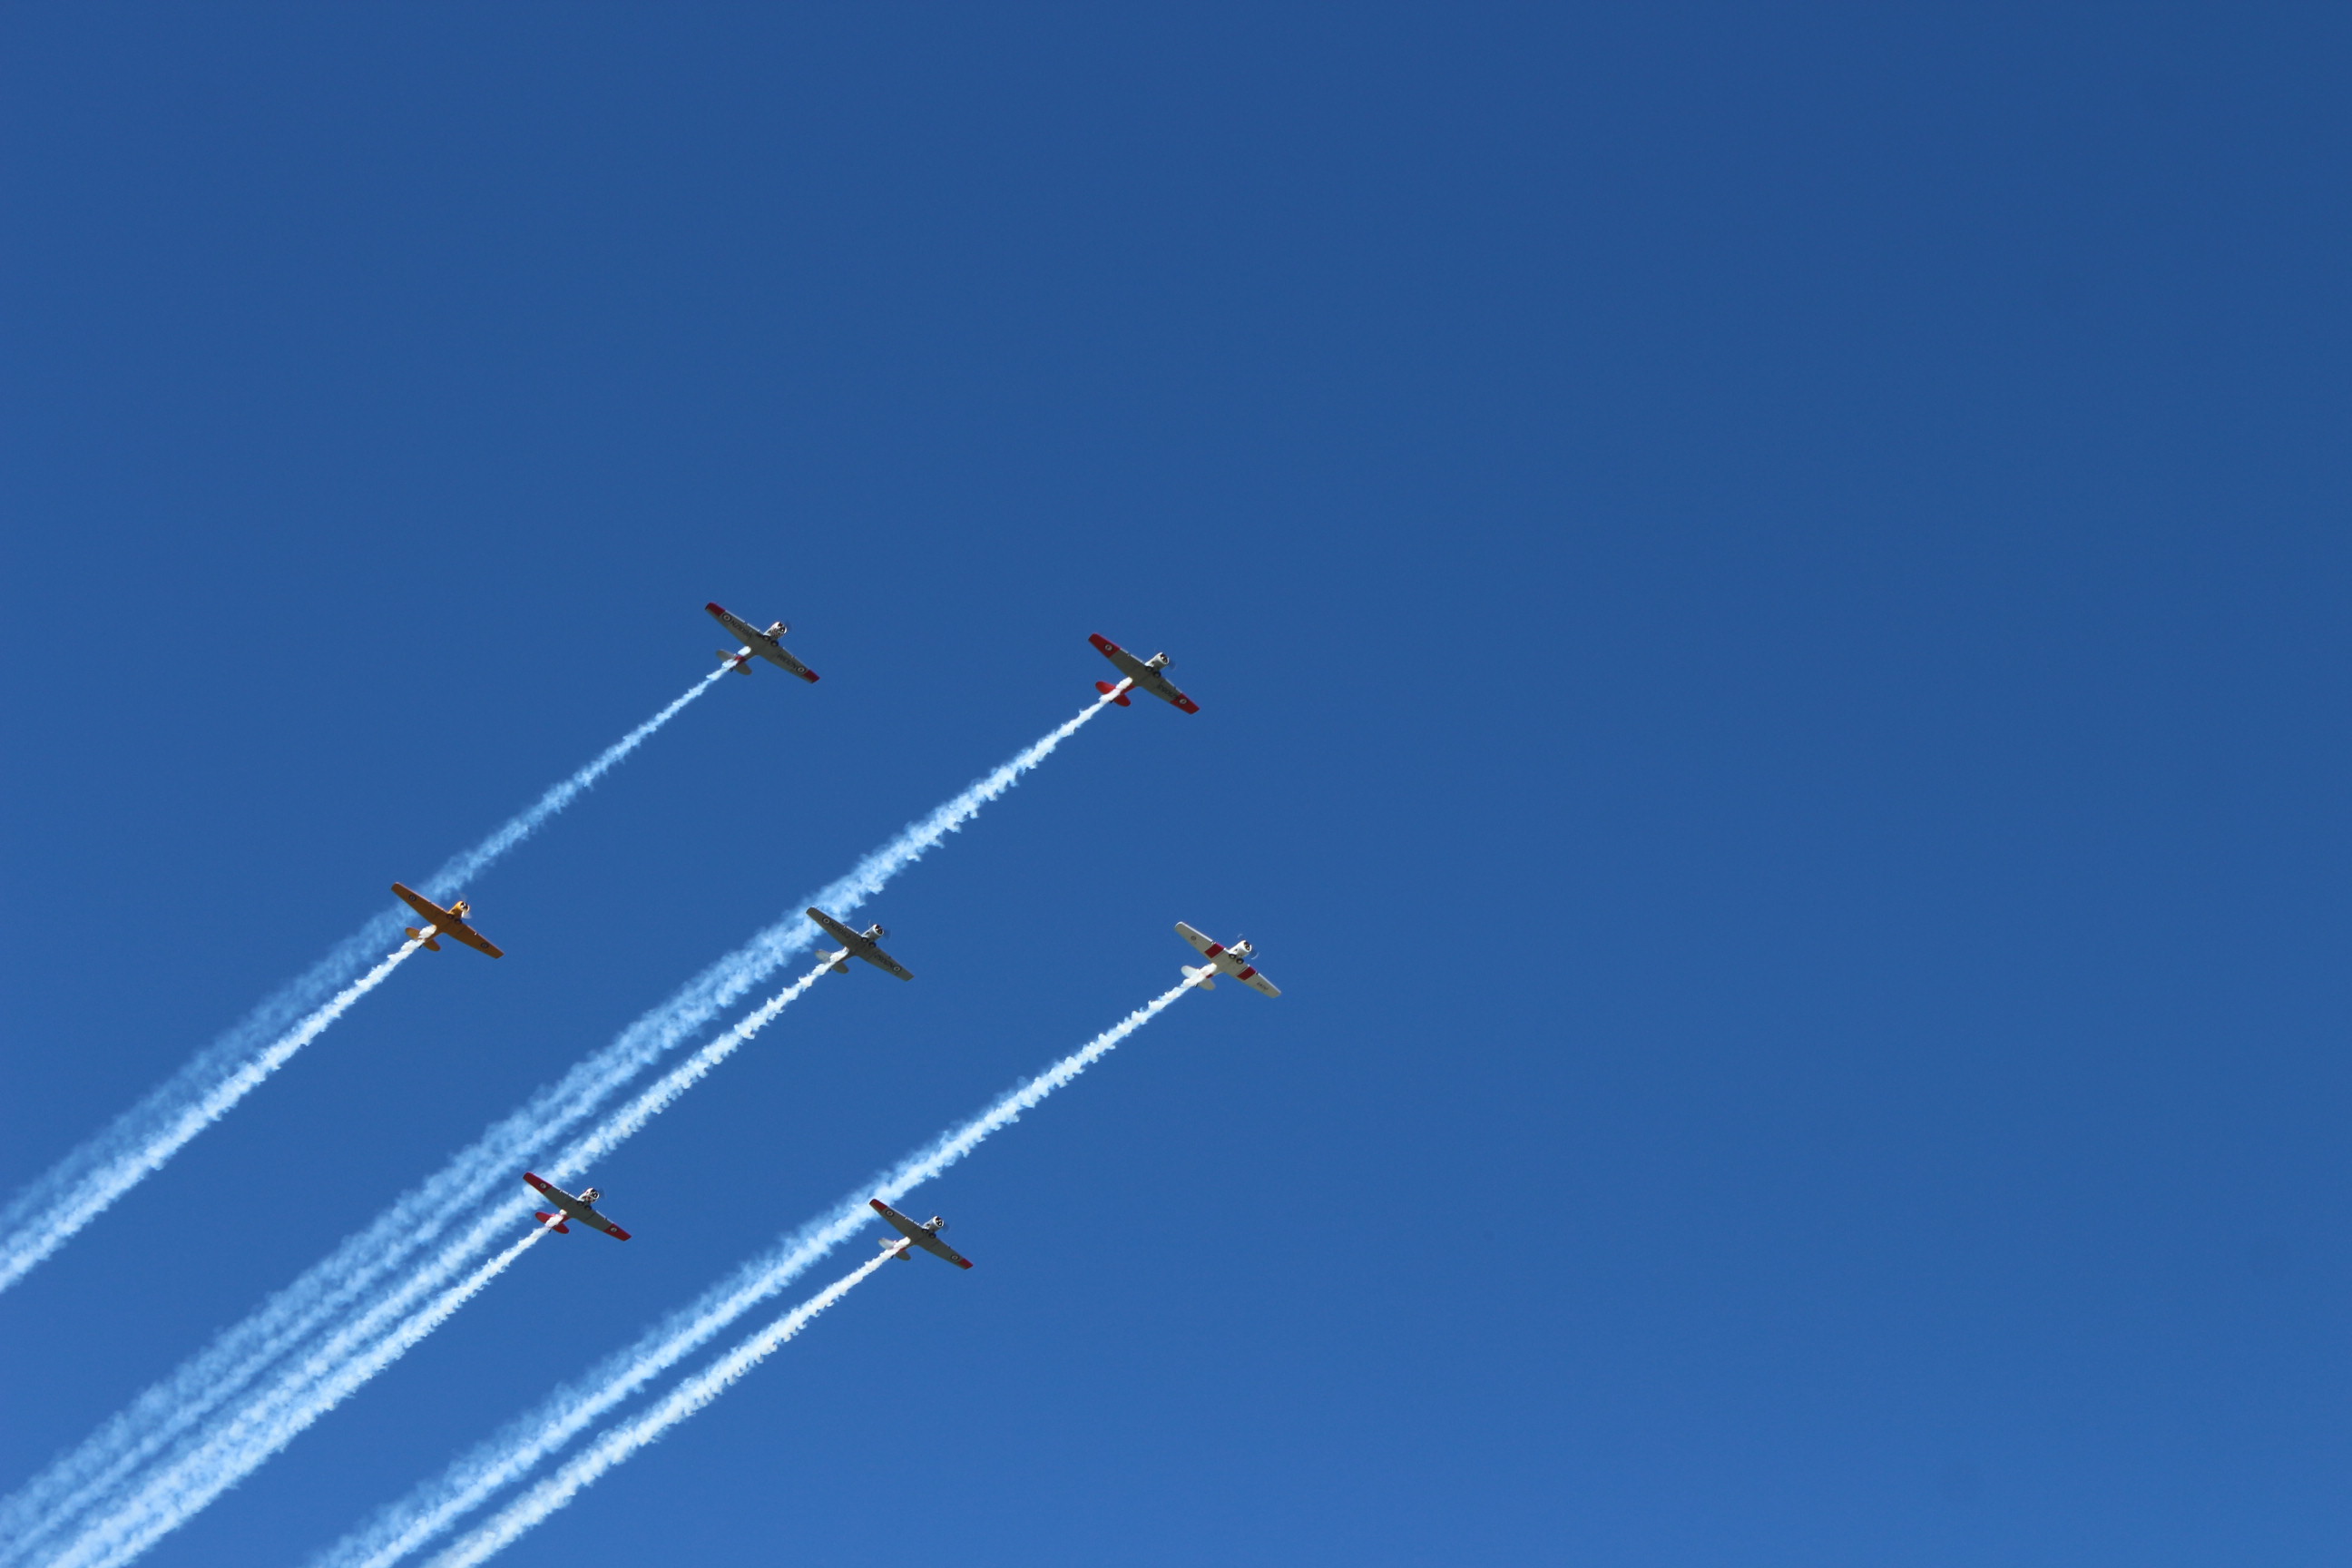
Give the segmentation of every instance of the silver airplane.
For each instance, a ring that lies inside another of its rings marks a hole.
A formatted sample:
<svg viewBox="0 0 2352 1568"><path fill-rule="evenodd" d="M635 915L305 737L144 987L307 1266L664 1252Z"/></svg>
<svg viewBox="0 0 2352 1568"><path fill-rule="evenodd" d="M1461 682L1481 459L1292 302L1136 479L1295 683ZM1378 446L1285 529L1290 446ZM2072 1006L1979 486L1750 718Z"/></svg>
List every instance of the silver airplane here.
<svg viewBox="0 0 2352 1568"><path fill-rule="evenodd" d="M834 973L846 973L846 959L855 956L904 981L914 977L878 946L878 940L889 933L877 922L861 933L812 906L805 913L835 941L845 944L838 952L820 955L831 962Z"/></svg>
<svg viewBox="0 0 2352 1568"><path fill-rule="evenodd" d="M946 1228L945 1221L935 1215L928 1223L919 1223L878 1199L869 1200L870 1206L888 1224L899 1232L904 1239L881 1241L880 1246L887 1251L893 1251L898 1260L910 1260L909 1243L963 1268L972 1268L972 1263L939 1239L939 1233Z"/></svg>
<svg viewBox="0 0 2352 1568"><path fill-rule="evenodd" d="M1096 681L1096 689L1121 706L1131 706L1125 690L1130 687L1147 691L1188 713L1198 713L1198 706L1160 673L1171 664L1170 657L1161 651L1148 660L1139 659L1115 643L1098 634L1090 634L1090 641L1126 678L1118 686L1103 681Z"/></svg>
<svg viewBox="0 0 2352 1568"><path fill-rule="evenodd" d="M630 1239L630 1234L596 1211L593 1205L603 1194L592 1186L575 1196L527 1171L522 1179L560 1210L560 1215L539 1211L534 1217L559 1233L570 1233L566 1219L575 1219L624 1241Z"/></svg>
<svg viewBox="0 0 2352 1568"><path fill-rule="evenodd" d="M1205 990L1213 988L1213 976L1219 973L1228 975L1270 997L1280 995L1280 991L1257 971L1251 961L1255 950L1248 941L1240 938L1229 946L1216 942L1183 921L1176 922L1175 930L1210 962L1198 966L1182 966L1187 982Z"/></svg>
<svg viewBox="0 0 2352 1568"><path fill-rule="evenodd" d="M713 602L706 605L706 611L744 645L734 652L718 649L717 658L732 665L737 673L749 676L748 660L755 655L812 684L820 678L781 646L777 639L790 632L789 625L780 620L761 632Z"/></svg>

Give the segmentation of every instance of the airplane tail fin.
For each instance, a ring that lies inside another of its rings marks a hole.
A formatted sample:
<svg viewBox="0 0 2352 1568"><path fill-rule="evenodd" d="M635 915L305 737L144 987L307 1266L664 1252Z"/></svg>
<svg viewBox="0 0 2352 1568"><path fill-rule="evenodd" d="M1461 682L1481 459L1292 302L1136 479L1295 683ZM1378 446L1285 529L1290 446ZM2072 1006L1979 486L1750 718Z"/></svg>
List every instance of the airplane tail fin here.
<svg viewBox="0 0 2352 1568"><path fill-rule="evenodd" d="M535 1212L535 1218L543 1224L551 1220L556 1221L550 1228L561 1234L570 1234L568 1223L555 1215L545 1212Z"/></svg>
<svg viewBox="0 0 2352 1568"><path fill-rule="evenodd" d="M441 951L436 936L425 936L415 928L404 928L406 937L412 941L421 941L424 947L428 950L436 952Z"/></svg>
<svg viewBox="0 0 2352 1568"><path fill-rule="evenodd" d="M1108 696L1112 694L1118 689L1111 683L1098 680L1094 684L1098 692ZM1131 700L1123 690L1112 698L1115 704L1123 707L1131 707Z"/></svg>
<svg viewBox="0 0 2352 1568"><path fill-rule="evenodd" d="M831 967L831 972L836 973L847 973L847 966L845 959L834 963Z"/></svg>
<svg viewBox="0 0 2352 1568"><path fill-rule="evenodd" d="M737 653L722 649L717 650L717 657L721 662L731 664L739 675L749 676L748 660Z"/></svg>
<svg viewBox="0 0 2352 1568"><path fill-rule="evenodd" d="M1202 990L1214 989L1213 977L1216 972L1212 965L1197 966L1181 966L1181 972L1189 983L1195 984Z"/></svg>

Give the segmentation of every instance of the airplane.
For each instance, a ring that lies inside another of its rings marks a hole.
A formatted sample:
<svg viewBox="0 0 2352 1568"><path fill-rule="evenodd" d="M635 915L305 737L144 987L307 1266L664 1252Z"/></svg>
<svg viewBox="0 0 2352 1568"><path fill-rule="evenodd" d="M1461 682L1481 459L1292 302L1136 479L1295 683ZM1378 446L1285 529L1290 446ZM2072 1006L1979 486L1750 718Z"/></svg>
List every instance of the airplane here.
<svg viewBox="0 0 2352 1568"><path fill-rule="evenodd" d="M870 1205L885 1221L901 1233L905 1239L897 1241L884 1240L879 1244L885 1250L894 1250L898 1260L910 1260L909 1244L919 1247L965 1269L972 1268L973 1264L938 1238L938 1233L946 1228L946 1222L935 1215L927 1223L918 1223L877 1198L869 1200Z"/></svg>
<svg viewBox="0 0 2352 1568"><path fill-rule="evenodd" d="M400 883L394 881L391 890L430 923L425 931L404 927L407 938L421 941L424 948L439 952L438 937L446 936L495 958L503 956L502 951L475 931L463 919L471 908L465 900L456 900L448 910L442 909Z"/></svg>
<svg viewBox="0 0 2352 1568"><path fill-rule="evenodd" d="M1221 972L1271 997L1282 994L1249 962L1255 950L1247 940L1238 939L1230 947L1214 942L1185 922L1178 921L1174 930L1212 962L1199 966L1183 966L1182 971L1189 984L1196 984L1203 990L1213 989L1213 977Z"/></svg>
<svg viewBox="0 0 2352 1568"><path fill-rule="evenodd" d="M820 677L782 647L777 639L789 633L790 627L781 619L761 632L713 602L706 604L706 611L745 645L734 652L719 649L716 657L732 665L738 674L749 675L748 661L753 654L808 682L815 683Z"/></svg>
<svg viewBox="0 0 2352 1568"><path fill-rule="evenodd" d="M525 1172L524 1181L554 1205L561 1214L536 1212L535 1218L543 1223L553 1222L550 1227L560 1233L570 1234L566 1219L575 1219L624 1241L630 1239L630 1234L596 1211L593 1205L602 1195L597 1188L586 1188L575 1197L533 1173Z"/></svg>
<svg viewBox="0 0 2352 1568"><path fill-rule="evenodd" d="M1171 661L1164 652L1157 653L1149 660L1139 660L1115 643L1098 634L1090 634L1089 641L1127 678L1118 686L1097 680L1095 688L1122 707L1132 705L1124 689L1129 686L1150 692L1187 713L1198 713L1198 705L1160 674Z"/></svg>
<svg viewBox="0 0 2352 1568"><path fill-rule="evenodd" d="M889 933L880 923L872 924L864 933L856 931L812 906L806 911L807 915L835 941L845 944L841 950L826 956L835 973L846 973L846 959L855 956L902 980L911 980L914 976L877 945L878 940Z"/></svg>

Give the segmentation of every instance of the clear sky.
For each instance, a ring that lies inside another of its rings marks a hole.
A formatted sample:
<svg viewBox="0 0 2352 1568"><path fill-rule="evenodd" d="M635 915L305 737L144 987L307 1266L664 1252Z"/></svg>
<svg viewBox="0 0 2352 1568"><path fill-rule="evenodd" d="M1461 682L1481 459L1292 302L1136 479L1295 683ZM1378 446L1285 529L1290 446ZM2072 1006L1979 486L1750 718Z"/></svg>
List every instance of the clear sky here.
<svg viewBox="0 0 2352 1568"><path fill-rule="evenodd" d="M0 1490L12 1489L585 1051L1093 694L1089 631L1171 654L1202 711L1113 710L869 908L918 979L832 978L592 1176L635 1241L556 1237L151 1559L293 1565L773 1239L1176 979L1175 920L1253 940L1285 995L1194 994L910 1203L980 1263L882 1273L731 1393L513 1549L515 1563L2337 1564L2352 1531L2352 1085L2346 995L2352 25L2338 7L1225 8L17 7L0 19L0 632L10 687L0 837L0 1190L27 1183L332 943L710 668L709 598L793 636L823 682L728 679L469 893L506 960L425 953L0 1303Z"/></svg>

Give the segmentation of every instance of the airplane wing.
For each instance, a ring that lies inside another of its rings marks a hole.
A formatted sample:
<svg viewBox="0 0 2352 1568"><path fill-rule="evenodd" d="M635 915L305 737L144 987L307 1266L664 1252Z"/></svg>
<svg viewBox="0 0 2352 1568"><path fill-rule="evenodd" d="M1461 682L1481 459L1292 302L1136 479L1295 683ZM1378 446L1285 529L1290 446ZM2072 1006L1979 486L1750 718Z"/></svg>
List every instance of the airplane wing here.
<svg viewBox="0 0 2352 1568"><path fill-rule="evenodd" d="M706 610L739 640L755 647L765 640L765 635L716 604L712 602L706 605Z"/></svg>
<svg viewBox="0 0 2352 1568"><path fill-rule="evenodd" d="M525 1172L523 1177L526 1183L544 1196L561 1203L571 1201L571 1195L531 1173Z"/></svg>
<svg viewBox="0 0 2352 1568"><path fill-rule="evenodd" d="M572 1210L572 1217L603 1231L617 1239L631 1240L630 1234L588 1205L580 1205Z"/></svg>
<svg viewBox="0 0 2352 1568"><path fill-rule="evenodd" d="M869 1204L885 1220L914 1244L963 1268L970 1269L973 1265L928 1229L878 1199L871 1199Z"/></svg>
<svg viewBox="0 0 2352 1568"><path fill-rule="evenodd" d="M1253 972L1238 977L1242 982L1263 994L1271 997L1280 995L1280 991L1261 974Z"/></svg>
<svg viewBox="0 0 2352 1568"><path fill-rule="evenodd" d="M503 957L503 952L460 921L449 916L436 934L455 940L495 958Z"/></svg>
<svg viewBox="0 0 2352 1568"><path fill-rule="evenodd" d="M394 881L391 890L421 917L437 926L454 919L451 914L400 883Z"/></svg>
<svg viewBox="0 0 2352 1568"><path fill-rule="evenodd" d="M814 907L811 907L804 912L832 938L855 951L864 940L860 934Z"/></svg>
<svg viewBox="0 0 2352 1568"><path fill-rule="evenodd" d="M1182 691L1157 672L1148 670L1135 679L1138 686L1184 711L1197 714L1199 707Z"/></svg>
<svg viewBox="0 0 2352 1568"><path fill-rule="evenodd" d="M1147 672L1143 662L1136 658L1118 645L1099 634L1089 634L1089 642L1122 672L1131 679L1139 679Z"/></svg>
<svg viewBox="0 0 2352 1568"><path fill-rule="evenodd" d="M901 980L911 981L913 975L886 952L869 943L868 950L858 955Z"/></svg>
<svg viewBox="0 0 2352 1568"><path fill-rule="evenodd" d="M973 1267L972 1263L936 1237L925 1233L913 1238L916 1244L935 1255L962 1268L969 1269Z"/></svg>
<svg viewBox="0 0 2352 1568"><path fill-rule="evenodd" d="M817 682L819 678L816 672L803 664L777 642L761 636L751 644L757 652L769 661L810 683Z"/></svg>
<svg viewBox="0 0 2352 1568"><path fill-rule="evenodd" d="M1220 950L1221 946L1185 922L1179 921L1175 926L1176 931L1204 955L1210 955L1213 950Z"/></svg>

